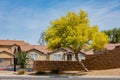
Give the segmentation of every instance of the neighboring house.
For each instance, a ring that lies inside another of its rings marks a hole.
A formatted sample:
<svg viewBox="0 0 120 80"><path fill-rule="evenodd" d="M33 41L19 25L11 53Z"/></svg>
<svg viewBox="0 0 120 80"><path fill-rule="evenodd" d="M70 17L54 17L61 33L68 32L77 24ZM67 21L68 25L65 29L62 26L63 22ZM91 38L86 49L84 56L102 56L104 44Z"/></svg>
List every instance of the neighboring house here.
<svg viewBox="0 0 120 80"><path fill-rule="evenodd" d="M0 66L8 66L13 64L13 61L15 53L16 52L18 51L19 47L18 45L26 45L29 43L24 43L23 41L19 41L9 40L0 40Z"/></svg>
<svg viewBox="0 0 120 80"><path fill-rule="evenodd" d="M61 48L50 52L49 54L48 52L48 60L51 61L75 61L76 60L75 57L76 56L72 53L73 52L67 49ZM85 59L85 55L87 54L85 54L83 52L79 53L78 57L79 55L79 60L81 60Z"/></svg>
<svg viewBox="0 0 120 80"><path fill-rule="evenodd" d="M50 52L49 54L48 52L48 60L51 61L75 61L76 60L75 57L76 56L72 53L73 52L67 49L61 48ZM105 51L106 50L111 50L116 48L120 48L120 43L114 44L115 43L110 43L106 45L106 49L104 50L99 50L101 51L94 52L93 49L88 51L82 50L81 51L78 56L80 61L83 60L85 60L86 55L91 55L104 53Z"/></svg>
<svg viewBox="0 0 120 80"><path fill-rule="evenodd" d="M31 61L36 60L46 60L46 54L45 53L47 50L45 46L35 45L28 45L24 46L20 46L21 48L22 53L23 52L27 52L29 57L30 62Z"/></svg>
<svg viewBox="0 0 120 80"><path fill-rule="evenodd" d="M17 40L0 40L0 67L8 66L13 65L13 59L14 61L15 54L17 54L19 50L23 52L27 52L29 57L30 61L37 60L46 60L46 56L45 52L48 52L45 46L31 45L23 41Z"/></svg>

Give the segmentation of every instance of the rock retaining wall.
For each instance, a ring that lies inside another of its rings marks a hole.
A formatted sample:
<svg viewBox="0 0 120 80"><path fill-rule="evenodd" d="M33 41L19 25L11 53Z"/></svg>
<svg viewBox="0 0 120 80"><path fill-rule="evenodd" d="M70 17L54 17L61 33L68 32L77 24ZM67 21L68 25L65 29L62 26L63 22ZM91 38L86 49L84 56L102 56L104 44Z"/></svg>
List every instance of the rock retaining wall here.
<svg viewBox="0 0 120 80"><path fill-rule="evenodd" d="M104 51L103 53L99 54L86 56L86 60L84 60L82 61L89 70L100 70L109 69L116 68L120 68L120 47L119 49L115 49L110 51ZM58 68L61 70L66 71L72 71L83 70L83 69L79 63L75 61L34 61L33 68L33 70L38 71L38 70L43 71L48 71Z"/></svg>

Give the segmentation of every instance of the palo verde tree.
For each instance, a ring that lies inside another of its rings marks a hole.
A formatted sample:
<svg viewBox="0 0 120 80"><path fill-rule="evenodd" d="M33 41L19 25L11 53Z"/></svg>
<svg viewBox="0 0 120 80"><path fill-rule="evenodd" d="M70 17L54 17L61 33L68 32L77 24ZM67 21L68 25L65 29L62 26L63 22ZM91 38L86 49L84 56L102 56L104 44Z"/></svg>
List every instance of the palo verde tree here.
<svg viewBox="0 0 120 80"><path fill-rule="evenodd" d="M108 41L108 37L103 33L99 31L98 26L93 26L91 27L89 23L88 15L85 11L81 10L80 10L79 14L77 14L73 12L68 12L66 16L63 16L59 19L57 19L51 22L51 24L45 32L44 38L46 42L48 48L51 49L57 49L61 47L63 47L71 50L75 55L75 59L81 64L85 71L89 71L88 70L82 62L83 61L79 61L79 59L78 55L82 49L87 49L85 48L89 49L87 48L91 49L92 48L95 50L104 49L105 46Z"/></svg>

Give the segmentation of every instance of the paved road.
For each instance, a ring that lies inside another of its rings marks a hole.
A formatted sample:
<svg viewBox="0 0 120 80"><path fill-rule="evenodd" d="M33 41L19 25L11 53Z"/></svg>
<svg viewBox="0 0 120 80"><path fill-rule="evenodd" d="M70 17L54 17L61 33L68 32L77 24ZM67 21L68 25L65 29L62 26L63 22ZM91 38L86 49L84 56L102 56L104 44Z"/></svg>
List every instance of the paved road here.
<svg viewBox="0 0 120 80"><path fill-rule="evenodd" d="M101 78L101 76L95 77L91 77L87 76L89 77L79 76L27 76L25 75L21 76L23 75L19 76L14 76L8 75L10 76L6 75L0 75L0 80L120 80L120 77L116 77L112 76L114 77L109 76L111 77L106 77L102 76Z"/></svg>

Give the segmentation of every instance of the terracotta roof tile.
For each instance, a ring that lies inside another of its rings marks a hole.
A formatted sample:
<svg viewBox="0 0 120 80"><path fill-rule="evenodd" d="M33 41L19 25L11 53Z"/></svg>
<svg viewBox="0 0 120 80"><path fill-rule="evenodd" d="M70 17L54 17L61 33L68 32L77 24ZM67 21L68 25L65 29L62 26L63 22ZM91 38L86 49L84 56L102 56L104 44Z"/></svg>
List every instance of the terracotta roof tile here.
<svg viewBox="0 0 120 80"><path fill-rule="evenodd" d="M111 50L115 49L116 46L120 46L120 43L110 43L106 45L106 48L107 50Z"/></svg>
<svg viewBox="0 0 120 80"><path fill-rule="evenodd" d="M23 41L19 40L0 40L0 45L15 45L13 44L20 45L29 45L29 44Z"/></svg>
<svg viewBox="0 0 120 80"><path fill-rule="evenodd" d="M50 50L48 50L46 46L34 45L27 45L25 46L20 46L22 51L28 51L32 49L35 49L42 52L46 54L50 52Z"/></svg>
<svg viewBox="0 0 120 80"><path fill-rule="evenodd" d="M34 48L43 52L46 54L52 51L46 48L48 47L44 46L36 45L32 45L33 48L34 46Z"/></svg>
<svg viewBox="0 0 120 80"><path fill-rule="evenodd" d="M0 53L4 52L2 53L8 53L12 55L15 55L8 51L0 51Z"/></svg>

